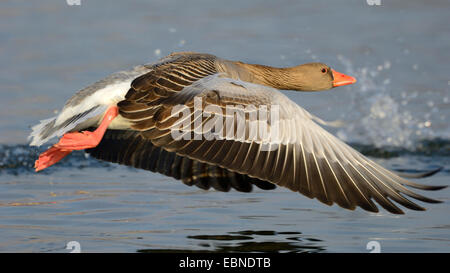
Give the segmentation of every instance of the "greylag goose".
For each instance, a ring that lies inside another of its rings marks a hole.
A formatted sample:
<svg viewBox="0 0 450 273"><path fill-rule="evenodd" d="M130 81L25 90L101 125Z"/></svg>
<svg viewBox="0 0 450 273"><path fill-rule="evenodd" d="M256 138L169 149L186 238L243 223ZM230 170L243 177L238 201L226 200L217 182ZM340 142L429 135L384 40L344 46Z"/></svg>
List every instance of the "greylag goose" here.
<svg viewBox="0 0 450 273"><path fill-rule="evenodd" d="M426 210L409 199L405 195L424 202L433 203L441 202L415 193L405 186L426 190L437 190L445 187L422 185L402 178L401 174L390 171L364 156L319 126L327 123L312 115L282 94L279 90L320 91L357 82L354 78L338 72L321 63L310 63L288 68L279 68L222 59L212 55L192 52L180 52L171 54L152 64L138 66L131 70L116 73L80 91L68 100L58 116L42 121L32 128L30 145L39 146L54 137L61 137L60 141L40 155L34 166L37 172L54 164L74 150L84 150L95 158L160 173L204 189L213 188L220 191L228 191L232 188L244 192L250 192L254 186L264 189L273 189L278 185L318 200L328 205L335 203L344 208L353 210L357 207L373 212L379 212L376 202L391 213L403 214L395 202L414 210ZM260 109L265 109L266 116L277 119L251 119L263 113ZM263 128L269 128L269 133L253 133ZM228 127L226 122L239 120Z"/></svg>

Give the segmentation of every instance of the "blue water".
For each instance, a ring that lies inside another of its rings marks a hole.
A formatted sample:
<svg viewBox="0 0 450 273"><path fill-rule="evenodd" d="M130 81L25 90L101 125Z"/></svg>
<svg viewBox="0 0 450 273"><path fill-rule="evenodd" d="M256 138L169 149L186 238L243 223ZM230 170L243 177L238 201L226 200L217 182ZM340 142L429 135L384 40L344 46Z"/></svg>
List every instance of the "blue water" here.
<svg viewBox="0 0 450 273"><path fill-rule="evenodd" d="M77 152L56 166L35 175L31 166L41 150L26 146L30 126L53 115L74 92L113 72L156 60L174 51L194 51L211 53L224 58L277 66L288 66L313 61L325 62L337 70L356 77L358 84L317 93L285 92L289 97L309 111L326 120L341 119L345 124L344 128L326 128L387 168L412 172L444 167L437 175L417 181L424 184L450 185L450 78L448 72L450 57L450 4L446 1L381 1L382 6L370 6L364 0L340 1L179 1L81 1L81 6L70 6L64 1L1 1L0 9L0 252L69 252L64 248L69 241L79 241L82 252L159 252L163 251L280 252L368 252L366 246L369 241L379 241L382 252L450 252L450 190L426 192L427 196L444 201L440 204L421 204L429 209L425 212L407 211L405 215L392 215L384 211L374 214L362 210L348 211L335 206L330 207L282 188L271 191L256 190L251 193L202 191L161 175L98 161Z"/></svg>

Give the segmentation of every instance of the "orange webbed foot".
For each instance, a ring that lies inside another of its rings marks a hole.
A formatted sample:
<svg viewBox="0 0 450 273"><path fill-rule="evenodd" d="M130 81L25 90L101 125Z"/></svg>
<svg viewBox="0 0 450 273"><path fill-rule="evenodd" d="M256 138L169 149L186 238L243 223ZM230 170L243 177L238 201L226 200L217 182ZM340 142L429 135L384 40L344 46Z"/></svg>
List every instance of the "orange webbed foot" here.
<svg viewBox="0 0 450 273"><path fill-rule="evenodd" d="M36 172L38 172L48 167L49 167L58 162L66 156L72 152L69 150L63 150L54 146L51 147L51 148L44 152L39 156L38 160L35 161L35 165L34 167Z"/></svg>

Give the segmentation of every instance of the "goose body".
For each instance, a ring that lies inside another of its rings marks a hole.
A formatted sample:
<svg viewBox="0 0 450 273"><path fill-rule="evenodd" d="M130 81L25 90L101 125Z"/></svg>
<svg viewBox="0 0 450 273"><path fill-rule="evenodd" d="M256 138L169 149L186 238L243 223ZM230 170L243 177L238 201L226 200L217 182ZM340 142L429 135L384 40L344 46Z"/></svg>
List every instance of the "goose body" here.
<svg viewBox="0 0 450 273"><path fill-rule="evenodd" d="M425 209L410 200L405 195L424 202L433 203L440 202L413 192L405 186L426 190L435 190L443 188L439 186L426 186L409 181L375 163L329 133L317 124L325 122L309 113L284 95L279 90L317 91L330 89L337 86L354 83L356 79L335 71L326 65L318 63L307 64L289 68L276 68L225 60L212 55L190 52L172 53L153 64L138 66L130 70L116 73L76 93L66 104L57 117L45 120L34 127L30 136L31 145L39 146L54 137L62 137L61 141L40 156L36 163L36 169L41 170L55 163L72 151L84 149L95 158L161 173L179 180L188 185L194 185L204 189L213 188L220 191L228 191L232 188L248 193L255 186L264 189L273 189L277 186L283 186L329 205L336 203L345 209L354 209L358 206L368 211L377 212L376 202L392 213L404 213L395 203L417 211ZM268 119L262 123L253 123L250 117L261 107L269 111L268 116L274 116L270 110L277 109L277 126ZM252 135L250 128L258 128L263 125L275 134ZM231 120L241 119L243 126L225 127L225 121L231 116ZM223 125L223 130L216 130L215 125ZM230 107L236 111L229 115L227 111ZM179 132L179 137L174 137L173 131ZM213 137L206 138L205 131Z"/></svg>

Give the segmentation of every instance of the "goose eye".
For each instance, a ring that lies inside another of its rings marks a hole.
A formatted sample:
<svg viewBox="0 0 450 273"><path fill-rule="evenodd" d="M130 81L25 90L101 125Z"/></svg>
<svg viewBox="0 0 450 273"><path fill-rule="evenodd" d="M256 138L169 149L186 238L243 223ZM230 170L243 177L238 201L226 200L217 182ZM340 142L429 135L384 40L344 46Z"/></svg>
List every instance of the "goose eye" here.
<svg viewBox="0 0 450 273"><path fill-rule="evenodd" d="M326 73L328 70L326 68L322 68L321 72L324 73Z"/></svg>

